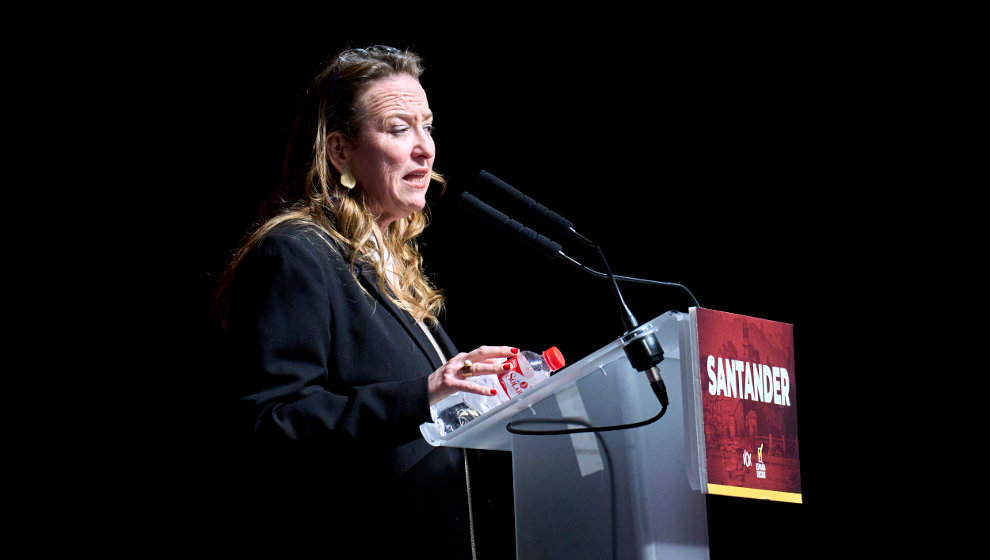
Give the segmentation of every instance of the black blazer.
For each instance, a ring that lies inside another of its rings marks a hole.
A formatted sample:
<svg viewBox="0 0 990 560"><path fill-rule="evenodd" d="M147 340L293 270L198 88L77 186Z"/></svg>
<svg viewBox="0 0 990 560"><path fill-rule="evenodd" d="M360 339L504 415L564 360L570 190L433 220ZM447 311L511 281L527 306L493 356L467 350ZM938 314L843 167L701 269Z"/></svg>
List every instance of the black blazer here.
<svg viewBox="0 0 990 560"><path fill-rule="evenodd" d="M444 552L443 541L450 538L452 558L467 554L467 505L463 450L431 446L422 439L418 425L430 419L426 377L442 365L441 358L410 314L394 305L381 293L372 266L357 264L353 276L350 264L331 239L310 226L283 225L265 236L240 264L230 289L226 334L231 366L231 386L239 404L238 421L251 439L250 474L243 474L247 509L283 512L288 519L313 521L318 527L336 527L341 534L355 536L367 528L392 535L388 541L376 540L376 547L430 535L429 551ZM439 326L431 331L448 360L458 352L448 336ZM405 541L403 552L417 550Z"/></svg>

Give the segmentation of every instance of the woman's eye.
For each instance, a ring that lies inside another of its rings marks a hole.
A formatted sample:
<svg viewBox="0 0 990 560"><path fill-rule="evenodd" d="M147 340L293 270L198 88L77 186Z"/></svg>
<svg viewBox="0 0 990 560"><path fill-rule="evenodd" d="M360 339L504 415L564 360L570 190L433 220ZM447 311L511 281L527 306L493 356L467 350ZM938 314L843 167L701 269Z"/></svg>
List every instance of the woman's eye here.
<svg viewBox="0 0 990 560"><path fill-rule="evenodd" d="M411 128L407 125L398 125L390 128L389 133L396 136L402 135L408 132ZM435 127L432 123L423 126L424 131L429 135L432 135Z"/></svg>

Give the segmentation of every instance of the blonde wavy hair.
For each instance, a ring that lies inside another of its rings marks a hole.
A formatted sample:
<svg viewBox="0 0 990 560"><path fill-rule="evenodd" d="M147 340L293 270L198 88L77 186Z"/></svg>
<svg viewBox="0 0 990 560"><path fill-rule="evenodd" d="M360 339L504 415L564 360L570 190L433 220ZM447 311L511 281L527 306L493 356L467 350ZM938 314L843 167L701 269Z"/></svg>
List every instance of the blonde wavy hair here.
<svg viewBox="0 0 990 560"><path fill-rule="evenodd" d="M339 132L349 140L355 139L364 118L360 104L361 94L376 80L403 73L419 78L423 70L420 57L414 53L383 46L345 50L330 60L305 92L285 157L282 188L261 213L272 215L254 228L236 250L219 283L215 309L221 320L225 322L227 290L241 261L264 236L280 225L290 223L305 224L327 234L350 261L352 274L357 260L374 266L381 289L393 303L411 313L417 321L435 323L443 307L443 295L426 277L416 239L429 223L427 209L394 221L383 232L379 227L361 188L348 189L341 186L339 174L328 159L327 141L332 133ZM394 277L390 282L378 245L379 241L392 259ZM434 171L430 178L441 185L441 192L447 187L443 176Z"/></svg>

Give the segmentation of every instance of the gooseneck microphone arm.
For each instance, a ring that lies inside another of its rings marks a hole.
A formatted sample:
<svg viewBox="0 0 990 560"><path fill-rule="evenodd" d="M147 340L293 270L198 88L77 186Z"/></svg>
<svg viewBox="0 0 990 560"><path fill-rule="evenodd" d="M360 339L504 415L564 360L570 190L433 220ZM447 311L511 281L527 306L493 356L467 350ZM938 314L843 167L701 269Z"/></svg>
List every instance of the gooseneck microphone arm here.
<svg viewBox="0 0 990 560"><path fill-rule="evenodd" d="M623 325L627 331L631 330L638 326L638 322L628 307L619 289L615 278L600 247L596 243L595 248L607 273L610 284L614 295L620 308L620 313Z"/></svg>

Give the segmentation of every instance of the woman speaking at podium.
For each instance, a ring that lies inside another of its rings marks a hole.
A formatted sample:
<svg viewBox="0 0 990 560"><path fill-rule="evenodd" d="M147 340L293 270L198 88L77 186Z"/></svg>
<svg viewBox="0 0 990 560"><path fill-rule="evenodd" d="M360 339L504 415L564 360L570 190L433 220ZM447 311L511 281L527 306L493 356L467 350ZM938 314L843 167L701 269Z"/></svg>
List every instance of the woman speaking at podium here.
<svg viewBox="0 0 990 560"><path fill-rule="evenodd" d="M460 354L437 321L443 299L424 274L416 239L426 225L425 209L427 188L444 180L434 169L433 115L419 79L421 59L411 52L377 46L345 50L330 60L306 92L286 157L284 183L276 206L235 252L219 293L233 389L238 398L237 421L251 441L250 464L245 467L240 517L269 539L276 536L290 547L303 542L315 543L330 553L346 546L359 557L382 558L426 552L443 559L472 558L478 509L470 503L471 475L462 449L429 446L419 434L419 424L430 420L429 406L457 391L486 392L466 377L502 372L498 361L519 351L509 347L491 345Z"/></svg>

